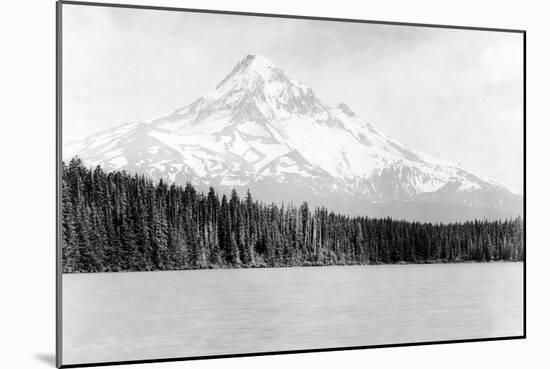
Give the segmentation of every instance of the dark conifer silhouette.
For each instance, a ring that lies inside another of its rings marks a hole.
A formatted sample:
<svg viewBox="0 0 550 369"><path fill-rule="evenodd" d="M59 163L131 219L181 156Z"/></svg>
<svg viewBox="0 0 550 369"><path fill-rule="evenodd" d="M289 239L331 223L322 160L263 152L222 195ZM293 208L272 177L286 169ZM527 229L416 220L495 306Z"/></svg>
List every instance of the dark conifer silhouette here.
<svg viewBox="0 0 550 369"><path fill-rule="evenodd" d="M479 261L523 261L523 222L520 218L495 221L479 220L449 224L434 224L336 214L322 207L311 208L305 202L298 206L286 204L265 204L254 200L249 191L242 200L234 189L228 198L224 194L221 199L212 187L205 196L189 184L185 186L168 185L161 180L157 183L141 175L132 175L123 171L105 173L99 166L93 169L86 168L80 159L75 157L67 165L63 163L62 186L62 251L64 272L136 271L213 268L372 264L405 262L412 263Z"/></svg>

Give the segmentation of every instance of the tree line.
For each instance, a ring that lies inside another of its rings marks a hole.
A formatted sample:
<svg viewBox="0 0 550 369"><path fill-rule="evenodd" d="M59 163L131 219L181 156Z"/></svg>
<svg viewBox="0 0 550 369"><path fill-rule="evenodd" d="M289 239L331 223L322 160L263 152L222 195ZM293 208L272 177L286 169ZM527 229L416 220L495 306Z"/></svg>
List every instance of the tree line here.
<svg viewBox="0 0 550 369"><path fill-rule="evenodd" d="M168 185L162 180L156 182L144 176L120 171L106 173L101 167L87 168L77 156L68 163L62 163L62 255L64 272L92 272L166 270L216 268L374 264L407 262L412 263L480 261L523 261L523 221L519 218L495 221L479 220L448 224L437 224L336 214L322 207L311 208L306 202L299 205L285 204L267 204L254 200L249 192L241 199L234 189L230 195L219 196L212 187L206 194L197 191L189 182L186 186Z"/></svg>

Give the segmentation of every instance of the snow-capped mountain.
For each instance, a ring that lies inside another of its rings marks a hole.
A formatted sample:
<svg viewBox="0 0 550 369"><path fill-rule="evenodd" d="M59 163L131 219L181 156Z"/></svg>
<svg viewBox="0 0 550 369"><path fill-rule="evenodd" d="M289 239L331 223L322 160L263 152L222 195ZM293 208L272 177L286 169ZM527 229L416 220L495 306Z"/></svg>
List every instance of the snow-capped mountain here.
<svg viewBox="0 0 550 369"><path fill-rule="evenodd" d="M363 119L357 116L343 103L333 109L320 101L309 87L288 77L283 71L264 57L247 55L219 84L214 91L163 117L146 123L128 123L64 146L64 159L77 155L88 165L99 164L107 170L123 169L182 184L190 182L202 189L212 186L222 193L235 187L241 194L248 188L255 197L265 201L308 201L313 204L326 206L336 211L379 216L390 216L421 220L444 221L468 218L514 216L521 214L522 198L496 183L475 175L455 164L437 159L408 148L380 132Z"/></svg>

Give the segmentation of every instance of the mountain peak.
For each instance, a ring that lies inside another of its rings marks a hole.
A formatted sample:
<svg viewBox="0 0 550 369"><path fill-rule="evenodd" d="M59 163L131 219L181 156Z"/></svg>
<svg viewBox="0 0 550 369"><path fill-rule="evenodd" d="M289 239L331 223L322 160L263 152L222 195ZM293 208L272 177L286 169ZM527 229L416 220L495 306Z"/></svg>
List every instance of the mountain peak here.
<svg viewBox="0 0 550 369"><path fill-rule="evenodd" d="M281 72L279 68L272 62L268 59L260 55L249 54L239 62L227 76L218 84L217 89L224 85L228 81L234 77L239 75L242 76L248 76L259 77L267 81L274 72Z"/></svg>
<svg viewBox="0 0 550 369"><path fill-rule="evenodd" d="M249 68L256 70L274 69L277 68L274 64L273 62L261 55L253 54L248 54L241 62Z"/></svg>

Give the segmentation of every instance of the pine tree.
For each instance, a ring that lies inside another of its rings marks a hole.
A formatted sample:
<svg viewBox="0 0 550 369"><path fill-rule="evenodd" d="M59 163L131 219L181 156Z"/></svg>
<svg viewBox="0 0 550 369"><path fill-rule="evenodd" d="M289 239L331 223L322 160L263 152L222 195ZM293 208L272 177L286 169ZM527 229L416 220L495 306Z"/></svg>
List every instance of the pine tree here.
<svg viewBox="0 0 550 369"><path fill-rule="evenodd" d="M71 199L71 195L67 181L66 165L63 162L62 195L62 249L63 271L66 272L72 272L78 270L79 256L76 236L75 213Z"/></svg>

